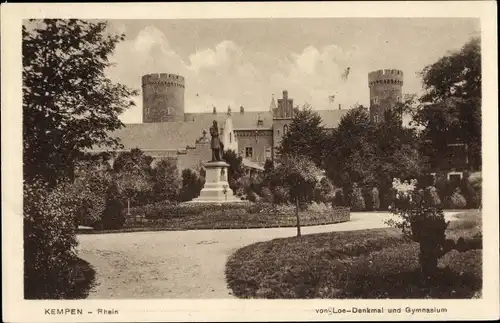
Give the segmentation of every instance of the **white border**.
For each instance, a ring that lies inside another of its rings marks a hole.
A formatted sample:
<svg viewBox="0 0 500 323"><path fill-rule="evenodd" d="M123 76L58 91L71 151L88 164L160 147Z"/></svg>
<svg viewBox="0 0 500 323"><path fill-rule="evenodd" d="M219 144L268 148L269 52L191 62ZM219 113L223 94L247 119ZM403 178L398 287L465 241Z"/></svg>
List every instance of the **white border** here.
<svg viewBox="0 0 500 323"><path fill-rule="evenodd" d="M497 32L496 3L475 1L463 2L349 2L257 3L178 3L164 4L154 3L132 4L1 4L2 76L2 214L3 318L7 322L122 321L208 321L291 320L295 321L318 320L452 320L499 319L499 313L498 183L497 72ZM22 19L45 17L95 19L169 19L192 18L259 18L309 17L476 17L481 18L483 87L483 182L484 198L483 206L484 230L484 283L483 300L388 300L384 301L324 300L130 300L34 301L23 300L22 275L22 213L21 62L21 29ZM354 305L358 306L411 307L447 307L448 314L393 315L359 314L329 316L316 314L313 309L331 306L349 307ZM43 310L48 307L78 307L91 310L98 308L118 308L121 314L115 316L45 316Z"/></svg>

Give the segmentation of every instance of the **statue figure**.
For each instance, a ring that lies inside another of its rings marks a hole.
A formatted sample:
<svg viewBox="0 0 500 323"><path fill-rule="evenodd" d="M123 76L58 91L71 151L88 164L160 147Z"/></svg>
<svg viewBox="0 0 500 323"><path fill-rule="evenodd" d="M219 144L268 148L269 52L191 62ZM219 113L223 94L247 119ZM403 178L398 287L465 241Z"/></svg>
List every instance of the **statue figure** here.
<svg viewBox="0 0 500 323"><path fill-rule="evenodd" d="M213 120L213 125L214 126L210 127L211 142L212 157L212 161L221 161L224 147L219 137L219 135L217 121Z"/></svg>

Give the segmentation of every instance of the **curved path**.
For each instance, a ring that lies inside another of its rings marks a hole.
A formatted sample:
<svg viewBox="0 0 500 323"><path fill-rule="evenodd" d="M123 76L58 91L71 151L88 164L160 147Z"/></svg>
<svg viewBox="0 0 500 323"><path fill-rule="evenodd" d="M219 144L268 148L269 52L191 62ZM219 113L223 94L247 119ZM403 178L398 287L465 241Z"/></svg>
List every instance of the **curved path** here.
<svg viewBox="0 0 500 323"><path fill-rule="evenodd" d="M88 298L115 299L162 298L233 298L226 284L224 271L227 259L236 250L252 243L284 237L296 236L296 228L271 228L269 229L250 229L142 232L109 234L79 235L78 255L89 262L96 271L96 285L91 290ZM302 233L306 234L326 232L356 230L385 227L383 221L389 217L389 213L358 213L352 212L350 222L322 226L302 227ZM445 214L448 219L453 220L454 213Z"/></svg>

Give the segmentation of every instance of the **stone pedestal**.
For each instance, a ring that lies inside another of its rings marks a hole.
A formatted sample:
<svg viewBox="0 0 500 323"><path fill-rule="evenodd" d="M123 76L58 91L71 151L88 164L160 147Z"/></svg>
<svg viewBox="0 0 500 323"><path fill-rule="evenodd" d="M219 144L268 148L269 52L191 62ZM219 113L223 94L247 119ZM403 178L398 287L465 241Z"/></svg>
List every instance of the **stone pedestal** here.
<svg viewBox="0 0 500 323"><path fill-rule="evenodd" d="M229 164L223 161L211 161L203 164L206 170L205 183L203 188L200 193L200 196L186 203L226 203L245 202L235 196L232 190L229 186L228 179L228 170Z"/></svg>

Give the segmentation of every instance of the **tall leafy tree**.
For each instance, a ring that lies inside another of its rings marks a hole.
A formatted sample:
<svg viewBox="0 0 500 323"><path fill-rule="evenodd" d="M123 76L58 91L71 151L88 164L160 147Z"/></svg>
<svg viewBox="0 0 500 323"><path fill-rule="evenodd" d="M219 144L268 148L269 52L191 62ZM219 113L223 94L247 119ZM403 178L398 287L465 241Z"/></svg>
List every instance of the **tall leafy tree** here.
<svg viewBox="0 0 500 323"><path fill-rule="evenodd" d="M360 186L371 185L376 181L372 169L376 152L372 138L373 132L373 125L371 124L367 109L362 106L358 106L351 109L341 120L338 127L333 131L325 147L328 152L325 162L327 173L330 179L338 186L343 187L348 196L354 183L358 183Z"/></svg>
<svg viewBox="0 0 500 323"><path fill-rule="evenodd" d="M322 166L322 164L324 153L324 145L326 138L326 133L322 124L322 120L320 116L317 112L313 111L311 107L306 105L301 108L296 110L291 124L289 130L283 138L280 147L278 148L279 154L296 154L306 156L312 160L318 166Z"/></svg>
<svg viewBox="0 0 500 323"><path fill-rule="evenodd" d="M295 204L296 208L295 207L297 230L297 236L301 236L301 227L299 213L299 208L300 204L309 203L311 202L314 194L314 189L322 173L312 160L305 156L296 154L288 154L280 156L279 166L275 170L281 180L288 191L288 195L287 196L291 202Z"/></svg>
<svg viewBox="0 0 500 323"><path fill-rule="evenodd" d="M122 152L117 156L113 166L115 181L116 181L119 192L128 200L129 204L137 205L149 202L150 194L152 186L152 170L151 165L153 158L144 154L144 152L137 148L130 151Z"/></svg>
<svg viewBox="0 0 500 323"><path fill-rule="evenodd" d="M371 137L373 141L374 153L371 171L374 175L374 186L378 186L382 200L383 209L392 203L392 184L393 178L405 178L403 179L417 178L420 174L423 161L419 152L420 141L416 129L404 127L401 121L401 114L395 110L390 109L385 112L384 118L384 122L373 126L373 133ZM373 188L368 187L369 191Z"/></svg>
<svg viewBox="0 0 500 323"><path fill-rule="evenodd" d="M43 20L31 20L22 27L23 81L23 135L24 141L23 158L25 179L30 182L39 177L53 186L60 178L72 176L74 162L81 157L84 150L96 146L119 146L117 138L110 138L107 133L124 126L117 117L134 103L129 99L139 93L124 85L112 82L105 74L105 70L113 64L108 60L117 44L124 39L124 34L118 35L108 32L107 23L72 19L45 19Z"/></svg>
<svg viewBox="0 0 500 323"><path fill-rule="evenodd" d="M174 201L178 199L180 188L182 183L179 174L177 167L176 162L168 159L161 159L155 166L152 170L152 179L153 185L152 184L153 195L156 200L165 200Z"/></svg>
<svg viewBox="0 0 500 323"><path fill-rule="evenodd" d="M444 157L442 153L447 151L447 145L459 140L467 145L470 166L477 169L481 167L481 109L482 99L481 94L482 84L481 61L481 47L479 38L471 38L461 49L441 58L436 62L425 67L421 73L425 92L420 98L421 104L413 117L416 123L425 127L424 135L432 145L429 154L433 155L437 160Z"/></svg>

